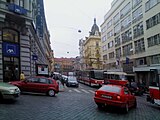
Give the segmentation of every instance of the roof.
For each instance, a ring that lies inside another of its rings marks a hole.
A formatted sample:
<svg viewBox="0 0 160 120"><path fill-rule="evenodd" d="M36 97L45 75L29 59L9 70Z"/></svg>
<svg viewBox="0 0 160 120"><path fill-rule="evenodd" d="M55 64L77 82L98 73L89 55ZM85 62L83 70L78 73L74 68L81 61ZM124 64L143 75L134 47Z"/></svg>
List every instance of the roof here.
<svg viewBox="0 0 160 120"><path fill-rule="evenodd" d="M109 74L122 75L127 75L127 73L123 72L104 72L104 74Z"/></svg>
<svg viewBox="0 0 160 120"><path fill-rule="evenodd" d="M96 33L97 31L99 35L99 28L96 23L96 19L94 17L94 23L91 29L90 35L96 35Z"/></svg>

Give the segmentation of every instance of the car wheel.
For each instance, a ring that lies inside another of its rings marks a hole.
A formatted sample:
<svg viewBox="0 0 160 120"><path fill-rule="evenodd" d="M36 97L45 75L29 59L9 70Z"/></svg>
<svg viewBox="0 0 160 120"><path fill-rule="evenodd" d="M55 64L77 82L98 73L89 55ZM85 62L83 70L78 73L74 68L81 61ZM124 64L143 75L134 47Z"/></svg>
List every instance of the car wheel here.
<svg viewBox="0 0 160 120"><path fill-rule="evenodd" d="M128 113L129 109L128 102L125 106L124 111L126 113Z"/></svg>
<svg viewBox="0 0 160 120"><path fill-rule="evenodd" d="M52 97L55 96L55 91L53 90L49 90L48 93L48 95Z"/></svg>

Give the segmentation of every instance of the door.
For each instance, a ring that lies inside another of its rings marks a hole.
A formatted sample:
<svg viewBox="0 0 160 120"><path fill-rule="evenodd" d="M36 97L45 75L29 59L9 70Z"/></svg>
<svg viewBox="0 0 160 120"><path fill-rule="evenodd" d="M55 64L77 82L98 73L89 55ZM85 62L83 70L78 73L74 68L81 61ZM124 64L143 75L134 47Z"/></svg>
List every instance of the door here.
<svg viewBox="0 0 160 120"><path fill-rule="evenodd" d="M48 90L49 84L49 80L45 78L40 78L39 77L37 86L36 90L37 92L46 93Z"/></svg>
<svg viewBox="0 0 160 120"><path fill-rule="evenodd" d="M127 98L129 106L130 107L134 105L134 96L132 95L131 94L129 90L127 89L129 88L124 88L124 92Z"/></svg>
<svg viewBox="0 0 160 120"><path fill-rule="evenodd" d="M36 92L38 85L38 78L34 77L29 77L31 78L27 78L22 84L22 88L20 88L24 91L29 92Z"/></svg>
<svg viewBox="0 0 160 120"><path fill-rule="evenodd" d="M19 70L20 72L19 67L19 59L15 57L4 57L3 71L4 75L3 73L4 82L15 81L19 80L19 75L20 74Z"/></svg>

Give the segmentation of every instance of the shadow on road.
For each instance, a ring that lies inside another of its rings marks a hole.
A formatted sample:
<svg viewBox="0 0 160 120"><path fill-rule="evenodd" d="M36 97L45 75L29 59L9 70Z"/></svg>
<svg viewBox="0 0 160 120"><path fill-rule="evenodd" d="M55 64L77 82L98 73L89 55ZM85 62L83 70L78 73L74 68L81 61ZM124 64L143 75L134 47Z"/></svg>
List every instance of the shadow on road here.
<svg viewBox="0 0 160 120"><path fill-rule="evenodd" d="M11 99L2 99L4 100L0 100L0 104L14 104L18 101L17 100Z"/></svg>

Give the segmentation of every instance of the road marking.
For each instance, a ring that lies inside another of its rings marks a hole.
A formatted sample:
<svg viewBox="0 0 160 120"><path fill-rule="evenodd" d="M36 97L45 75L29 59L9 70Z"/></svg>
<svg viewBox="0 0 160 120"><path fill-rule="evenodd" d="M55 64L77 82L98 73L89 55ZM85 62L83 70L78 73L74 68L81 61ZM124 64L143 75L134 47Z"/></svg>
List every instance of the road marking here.
<svg viewBox="0 0 160 120"><path fill-rule="evenodd" d="M69 92L72 92L72 90L69 90Z"/></svg>
<svg viewBox="0 0 160 120"><path fill-rule="evenodd" d="M80 88L83 88L83 86L79 85Z"/></svg>
<svg viewBox="0 0 160 120"><path fill-rule="evenodd" d="M76 89L72 89L75 91L79 93L80 93L82 92Z"/></svg>
<svg viewBox="0 0 160 120"><path fill-rule="evenodd" d="M94 93L96 92L92 90L88 90L89 92Z"/></svg>
<svg viewBox="0 0 160 120"><path fill-rule="evenodd" d="M84 89L80 89L84 92L86 93L90 93Z"/></svg>

